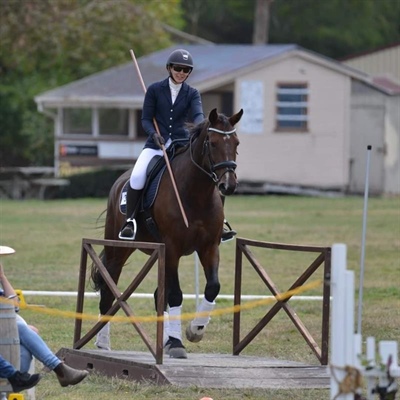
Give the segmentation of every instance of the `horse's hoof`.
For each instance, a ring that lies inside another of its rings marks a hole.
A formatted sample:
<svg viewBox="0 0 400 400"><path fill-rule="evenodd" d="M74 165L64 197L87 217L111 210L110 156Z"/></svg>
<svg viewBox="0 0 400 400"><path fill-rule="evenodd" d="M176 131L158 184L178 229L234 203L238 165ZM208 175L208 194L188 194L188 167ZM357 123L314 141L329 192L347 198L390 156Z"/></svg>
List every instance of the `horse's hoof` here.
<svg viewBox="0 0 400 400"><path fill-rule="evenodd" d="M191 342L196 343L201 341L203 337L205 329L205 327L203 326L193 326L190 324L189 324L186 329L186 338Z"/></svg>
<svg viewBox="0 0 400 400"><path fill-rule="evenodd" d="M164 347L165 353L170 356L170 358L186 359L187 355L186 350L182 343L179 339L173 337L169 337L169 339Z"/></svg>
<svg viewBox="0 0 400 400"><path fill-rule="evenodd" d="M96 341L95 344L96 347L101 350L105 350L110 351L111 349L110 345L106 343L98 341Z"/></svg>
<svg viewBox="0 0 400 400"><path fill-rule="evenodd" d="M111 346L109 336L101 334L98 334L96 338L95 345L98 349L102 350L106 350L110 351L111 350Z"/></svg>

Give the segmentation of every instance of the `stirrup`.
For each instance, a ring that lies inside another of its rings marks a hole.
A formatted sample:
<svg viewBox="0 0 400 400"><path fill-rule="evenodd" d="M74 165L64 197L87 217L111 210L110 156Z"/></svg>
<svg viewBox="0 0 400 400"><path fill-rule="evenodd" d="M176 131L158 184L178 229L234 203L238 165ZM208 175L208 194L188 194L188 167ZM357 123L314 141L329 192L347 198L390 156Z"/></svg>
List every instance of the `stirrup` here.
<svg viewBox="0 0 400 400"><path fill-rule="evenodd" d="M232 229L232 228L226 219L224 219L224 224L226 227L224 226L223 231L221 237L221 243L224 243L229 241L232 240L237 233L236 231Z"/></svg>
<svg viewBox="0 0 400 400"><path fill-rule="evenodd" d="M135 239L137 231L137 224L135 219L133 218L128 218L125 224L119 233L118 237L122 240L128 240L132 241ZM125 229L125 227L126 229L131 222L133 226L133 231L131 235L127 236L123 236L122 234Z"/></svg>

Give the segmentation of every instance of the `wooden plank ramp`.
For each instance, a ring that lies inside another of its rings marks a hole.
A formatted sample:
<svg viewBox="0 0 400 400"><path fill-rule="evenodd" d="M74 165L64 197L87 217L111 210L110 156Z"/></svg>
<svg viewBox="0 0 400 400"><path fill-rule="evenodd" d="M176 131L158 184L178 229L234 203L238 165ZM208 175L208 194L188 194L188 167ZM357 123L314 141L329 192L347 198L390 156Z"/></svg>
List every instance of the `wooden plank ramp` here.
<svg viewBox="0 0 400 400"><path fill-rule="evenodd" d="M202 354L188 353L188 359L173 359L165 356L163 365L156 365L154 359L150 353L131 351L115 351L76 349L63 348L58 352L58 356L64 359L66 363L76 368L86 368L107 376L111 376L138 381L151 381L157 384L169 384L180 387L194 386L212 388L230 388L247 389L252 388L275 389L288 389L299 388L303 389L320 388L325 389L329 388L330 380L328 371L326 366L314 365L307 365L297 362L243 355L235 356L227 354Z"/></svg>

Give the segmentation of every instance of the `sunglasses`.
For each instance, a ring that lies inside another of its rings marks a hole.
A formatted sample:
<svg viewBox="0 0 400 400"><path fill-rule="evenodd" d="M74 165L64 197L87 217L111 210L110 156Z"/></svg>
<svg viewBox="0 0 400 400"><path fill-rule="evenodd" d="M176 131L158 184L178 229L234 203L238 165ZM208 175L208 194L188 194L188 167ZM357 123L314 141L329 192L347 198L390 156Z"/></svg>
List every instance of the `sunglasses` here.
<svg viewBox="0 0 400 400"><path fill-rule="evenodd" d="M189 67L184 67L173 65L172 68L174 71L179 72L183 71L184 73L188 73L193 69Z"/></svg>

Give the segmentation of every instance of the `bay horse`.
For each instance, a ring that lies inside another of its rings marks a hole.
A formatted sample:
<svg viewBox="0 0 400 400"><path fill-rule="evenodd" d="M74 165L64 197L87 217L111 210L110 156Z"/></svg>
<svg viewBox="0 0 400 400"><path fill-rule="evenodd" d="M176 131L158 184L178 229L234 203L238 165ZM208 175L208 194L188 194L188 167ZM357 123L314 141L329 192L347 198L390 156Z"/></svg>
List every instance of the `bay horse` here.
<svg viewBox="0 0 400 400"><path fill-rule="evenodd" d="M164 173L160 181L157 195L150 209L151 214L158 230L158 235L154 235L147 229L143 212L137 213L136 219L138 228L135 240L143 242L159 242L165 244L165 270L164 351L172 358L188 358L182 340L180 315L183 297L179 282L178 267L181 257L196 252L203 267L206 280L203 299L196 311L201 314L193 319L186 330L186 336L189 341L196 342L201 341L215 304L215 300L220 290L218 273L219 261L219 248L224 220L223 203L221 197L233 194L237 188L236 158L239 141L234 127L242 117L243 109L229 118L213 109L206 120L190 128L189 140L183 150L172 159L170 164L189 226L185 226L168 170ZM120 212L120 194L130 175L130 170L119 177L111 188L106 212L105 239L118 240L118 234L126 216ZM124 264L135 249L129 248L106 246L102 253L102 261L117 285ZM114 297L97 270L92 270L92 278L96 290L100 290L100 316L106 314L113 302ZM110 323L107 323L97 335L95 346L104 349L110 349ZM168 320L168 316L175 317Z"/></svg>

